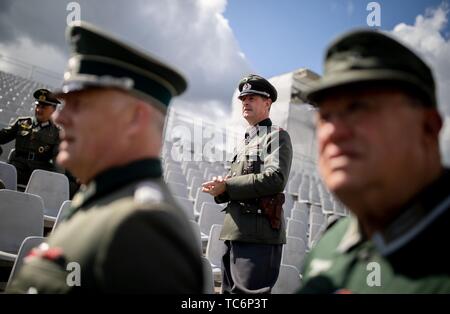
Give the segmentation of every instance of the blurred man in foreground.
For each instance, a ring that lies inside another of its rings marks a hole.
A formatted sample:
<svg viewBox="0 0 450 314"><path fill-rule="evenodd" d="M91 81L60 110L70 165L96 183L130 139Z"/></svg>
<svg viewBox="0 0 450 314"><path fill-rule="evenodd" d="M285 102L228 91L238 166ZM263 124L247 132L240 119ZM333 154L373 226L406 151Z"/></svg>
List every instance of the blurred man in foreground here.
<svg viewBox="0 0 450 314"><path fill-rule="evenodd" d="M159 159L165 113L172 96L181 94L186 88L186 82L182 76L165 64L120 42L90 25L78 22L68 28L68 39L72 45L72 53L62 90L58 95L64 102L64 108L56 114L55 122L62 127L62 139L57 161L75 175L85 186L74 198L68 218L58 227L45 244L34 250L26 260L22 270L9 288L8 292L51 293L201 293L203 288L203 275L200 256L195 237L188 221L181 209L176 206L162 178L162 167Z"/></svg>
<svg viewBox="0 0 450 314"><path fill-rule="evenodd" d="M302 293L450 293L450 258L443 252L442 243L449 239L450 221L450 173L441 163L438 138L442 123L437 107L434 80L430 68L412 51L388 36L378 31L362 30L349 33L336 40L327 51L325 63L325 74L306 96L317 108L317 134L319 153L319 169L326 185L347 207L354 215L338 222L328 230L308 257L305 266Z"/></svg>

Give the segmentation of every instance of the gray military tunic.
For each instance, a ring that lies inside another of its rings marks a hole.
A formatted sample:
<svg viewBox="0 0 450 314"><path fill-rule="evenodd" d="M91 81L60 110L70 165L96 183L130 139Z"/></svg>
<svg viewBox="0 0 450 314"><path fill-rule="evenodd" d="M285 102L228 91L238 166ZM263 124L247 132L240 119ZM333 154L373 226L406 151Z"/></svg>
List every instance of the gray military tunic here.
<svg viewBox="0 0 450 314"><path fill-rule="evenodd" d="M258 133L247 144L243 143L235 152L228 175L232 177L226 181L226 192L215 198L216 203L223 203L228 202L224 224L220 239L225 240L240 241L253 243L280 244L286 243L285 224L283 218L280 230L276 230L272 228L268 219L263 214L247 213L241 202L256 203L257 198L283 192L288 179L293 155L290 137L286 131L272 124L270 119L260 121Z"/></svg>
<svg viewBox="0 0 450 314"><path fill-rule="evenodd" d="M238 293L255 294L270 293L278 277L281 260L282 246L286 241L285 222L281 213L281 229L274 229L258 204L258 198L282 193L287 182L292 160L292 147L289 134L277 126L273 126L270 119L265 119L249 131L242 146L237 149L228 175L232 177L226 180L226 192L216 197L215 202L220 203L228 202L224 223L220 237L224 241L224 252L222 258L222 289L224 293Z"/></svg>
<svg viewBox="0 0 450 314"><path fill-rule="evenodd" d="M148 159L135 162L122 167L107 170L101 174L74 198L72 212L48 239L47 244L26 261L20 272L7 291L12 292L62 293L202 293L203 275L201 261L196 244L196 239L189 223L183 212L175 205L166 186L163 182L160 161ZM72 262L78 263L80 271L80 285L73 285L73 266Z"/></svg>

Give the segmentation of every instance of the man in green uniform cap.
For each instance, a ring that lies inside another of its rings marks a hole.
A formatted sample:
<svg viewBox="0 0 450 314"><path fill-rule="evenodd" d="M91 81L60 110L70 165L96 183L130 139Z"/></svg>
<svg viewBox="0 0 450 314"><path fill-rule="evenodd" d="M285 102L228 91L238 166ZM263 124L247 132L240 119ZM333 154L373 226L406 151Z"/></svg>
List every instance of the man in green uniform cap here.
<svg viewBox="0 0 450 314"><path fill-rule="evenodd" d="M159 157L161 149L164 117L171 98L182 93L186 88L186 81L180 74L157 59L128 46L83 21L69 25L67 36L72 48L72 53L64 79L62 91L56 95L64 101L64 107L55 115L55 122L62 127L60 151L56 161L74 174L85 186L73 199L71 212L44 244L34 250L26 260L22 269L7 291L12 292L47 293L201 293L203 288L203 276L201 260L195 236L187 218L175 204L162 178L162 169Z"/></svg>
<svg viewBox="0 0 450 314"><path fill-rule="evenodd" d="M304 269L303 293L450 293L450 259L448 254L443 252L442 243L446 243L449 238L450 222L450 172L441 164L438 137L442 122L437 106L433 74L425 62L408 48L382 32L370 30L358 30L346 34L333 42L326 52L324 76L307 93L308 100L317 107L317 132L320 172L327 186L347 207L353 215L339 221L328 230L307 258Z"/></svg>
<svg viewBox="0 0 450 314"><path fill-rule="evenodd" d="M286 243L285 224L282 211L284 199L283 191L288 179L292 160L292 147L289 133L277 126L273 125L269 117L270 107L277 98L277 91L267 80L257 75L248 75L239 82L239 98L242 102L242 112L249 125L244 139L234 155L229 173L225 178L219 177L203 184L203 191L213 195L217 203L227 203L225 220L220 238L225 244L222 262L222 289L224 293L246 293L251 294L270 293L278 277L281 260L282 245Z"/></svg>
<svg viewBox="0 0 450 314"><path fill-rule="evenodd" d="M59 130L52 121L51 117L57 106L60 103L48 89L39 89L34 92L35 104L35 117L19 117L9 126L0 131L0 144L4 144L15 140L15 150L12 156L8 162L16 167L17 171L17 182L22 190L27 184L31 173L36 169L41 169L49 171L57 171L55 164L55 158L58 152L59 138Z"/></svg>

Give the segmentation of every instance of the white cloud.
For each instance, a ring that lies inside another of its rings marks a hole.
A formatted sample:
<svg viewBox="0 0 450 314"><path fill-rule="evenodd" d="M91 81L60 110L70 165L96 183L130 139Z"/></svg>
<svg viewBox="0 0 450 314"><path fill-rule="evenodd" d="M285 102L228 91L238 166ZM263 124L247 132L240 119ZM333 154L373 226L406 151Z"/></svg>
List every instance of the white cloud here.
<svg viewBox="0 0 450 314"><path fill-rule="evenodd" d="M42 83L53 86L61 82L58 73L43 73L40 68L47 69L62 69L66 66L67 59L64 53L52 45L43 43L37 47L35 43L28 37L19 37L16 41L6 44L0 42L0 50L3 56L0 60L4 61L0 65L0 69L4 71L18 74L36 80L42 79ZM35 68L34 65L39 65L39 68Z"/></svg>
<svg viewBox="0 0 450 314"><path fill-rule="evenodd" d="M448 15L449 11L447 5L443 5L433 10L427 10L426 14L417 16L416 20L414 25L407 25L403 23L399 24L393 29L392 34L416 51L419 55L423 56L434 72L435 78L437 82L438 96L441 111L447 115L450 115L450 89L447 87L450 86L450 40L441 34L448 22Z"/></svg>
<svg viewBox="0 0 450 314"><path fill-rule="evenodd" d="M227 20L223 16L227 0L136 0L132 1L110 0L77 0L81 8L81 19L95 24L125 41L157 56L179 69L187 77L189 85L188 90L178 101L178 106L183 106L194 112L199 109L214 112L211 116L222 116L229 108L230 99L236 84L243 74L251 72L248 63L240 49ZM39 5L32 5L24 1L2 0L0 15L0 46L1 54L13 56L56 72L62 76L68 51L64 38L67 14L71 13L65 9L68 2L57 0L40 0Z"/></svg>
<svg viewBox="0 0 450 314"><path fill-rule="evenodd" d="M414 25L399 24L393 29L392 34L398 38L414 50L426 60L433 70L437 84L438 98L440 111L446 116L444 120L444 127L441 133L440 139L443 158L445 164L450 166L450 69L450 39L444 37L442 33L448 22L449 7L445 2L441 6L435 9L430 9L423 15L417 16Z"/></svg>

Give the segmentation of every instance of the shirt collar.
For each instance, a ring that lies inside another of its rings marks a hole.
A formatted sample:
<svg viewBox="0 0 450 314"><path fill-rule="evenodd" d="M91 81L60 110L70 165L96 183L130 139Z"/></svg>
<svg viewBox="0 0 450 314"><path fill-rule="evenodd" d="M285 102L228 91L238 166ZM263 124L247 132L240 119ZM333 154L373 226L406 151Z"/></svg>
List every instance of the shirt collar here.
<svg viewBox="0 0 450 314"><path fill-rule="evenodd" d="M374 234L373 241L379 250L384 255L388 255L396 251L411 242L432 224L439 216L447 211L450 207L450 196L447 189L450 185L450 171L446 168L439 178L429 185L406 205L401 215L382 231Z"/></svg>
<svg viewBox="0 0 450 314"><path fill-rule="evenodd" d="M32 119L32 123L34 126L45 127L50 126L52 124L51 120L41 123L37 121L36 117L33 117Z"/></svg>

